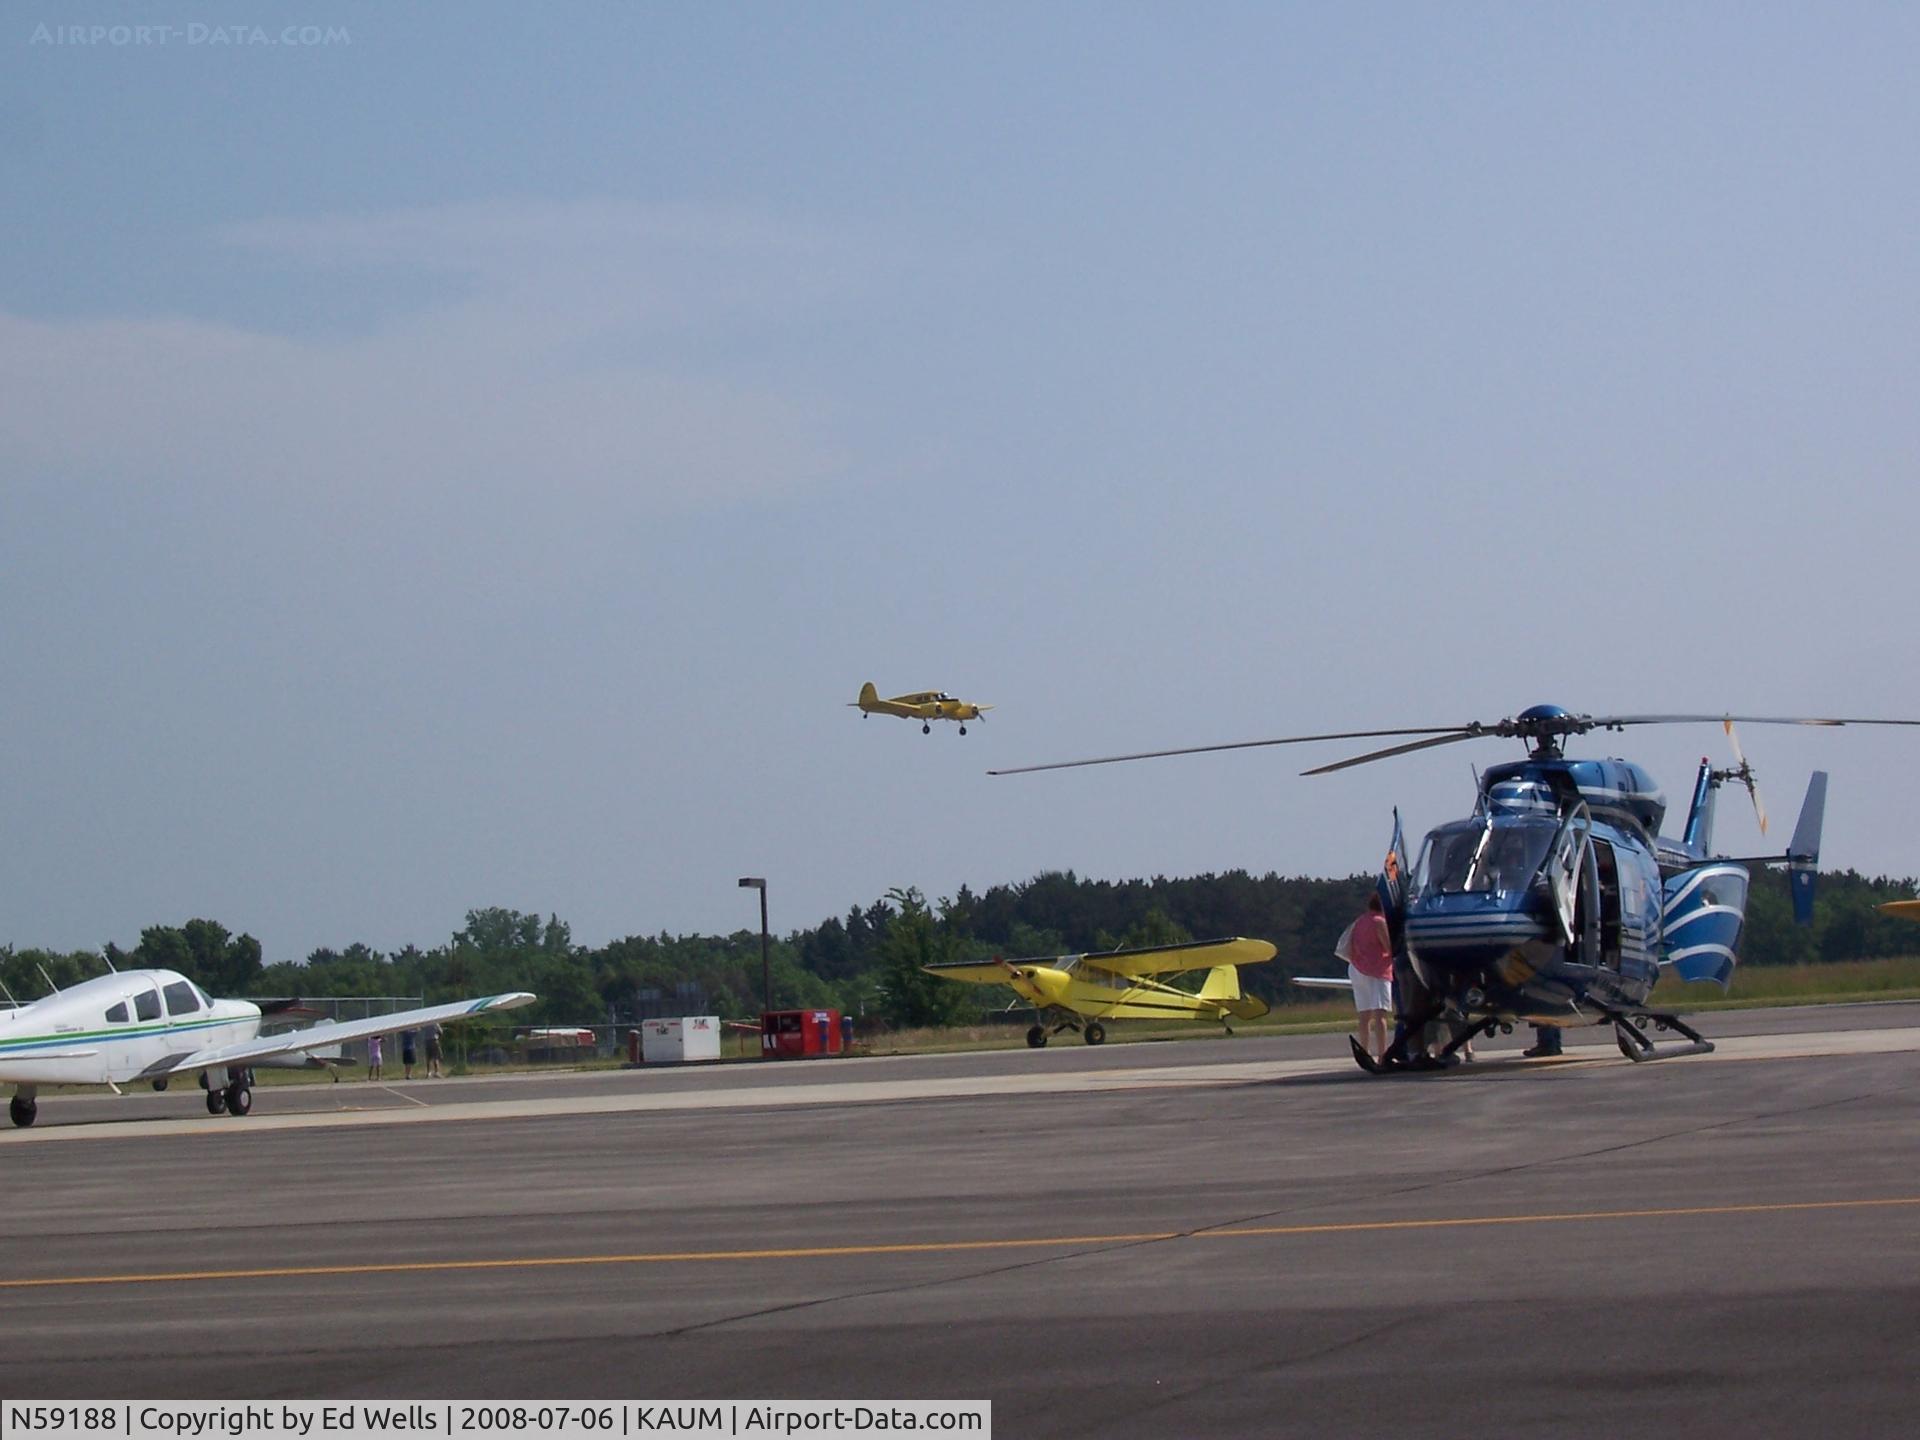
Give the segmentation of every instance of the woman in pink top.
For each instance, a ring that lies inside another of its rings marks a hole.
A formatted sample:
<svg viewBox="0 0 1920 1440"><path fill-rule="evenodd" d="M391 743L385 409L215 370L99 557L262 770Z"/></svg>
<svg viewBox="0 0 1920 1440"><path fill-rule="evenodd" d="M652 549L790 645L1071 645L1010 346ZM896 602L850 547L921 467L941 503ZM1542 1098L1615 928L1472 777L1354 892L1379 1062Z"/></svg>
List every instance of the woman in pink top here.
<svg viewBox="0 0 1920 1440"><path fill-rule="evenodd" d="M1367 908L1350 926L1336 950L1346 958L1359 1020L1359 1041L1374 1060L1384 1054L1390 1042L1389 1022L1393 1007L1392 990L1393 958L1388 930L1377 894L1369 897Z"/></svg>

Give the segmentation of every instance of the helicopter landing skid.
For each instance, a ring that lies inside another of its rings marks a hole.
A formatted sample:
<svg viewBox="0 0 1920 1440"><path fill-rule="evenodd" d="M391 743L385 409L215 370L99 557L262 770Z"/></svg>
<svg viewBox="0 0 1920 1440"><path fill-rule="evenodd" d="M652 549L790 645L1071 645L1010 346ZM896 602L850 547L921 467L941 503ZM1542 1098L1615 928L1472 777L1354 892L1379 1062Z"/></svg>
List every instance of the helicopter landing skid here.
<svg viewBox="0 0 1920 1440"><path fill-rule="evenodd" d="M1447 1014L1444 1005L1431 1007L1416 1020L1402 1022L1386 1051L1378 1058L1371 1056L1353 1035L1348 1037L1356 1063L1369 1074L1417 1073L1451 1069L1461 1064L1463 1058L1458 1052L1482 1035L1492 1035L1501 1027L1497 1019L1461 1023L1450 1040L1438 1053L1429 1053L1420 1040L1429 1025Z"/></svg>
<svg viewBox="0 0 1920 1440"><path fill-rule="evenodd" d="M1648 1012L1631 1016L1609 1011L1619 1049L1629 1059L1638 1063L1688 1055L1712 1053L1716 1047L1675 1015ZM1658 1045L1641 1031L1648 1020L1653 1022L1656 1030L1677 1030L1689 1043L1675 1045Z"/></svg>
<svg viewBox="0 0 1920 1440"><path fill-rule="evenodd" d="M1421 1053L1409 1055L1399 1046L1392 1046L1382 1056L1375 1058L1368 1053L1355 1037L1348 1036L1355 1062L1368 1073L1374 1075L1407 1074L1445 1070L1453 1068L1461 1063L1460 1058L1449 1050L1436 1055Z"/></svg>

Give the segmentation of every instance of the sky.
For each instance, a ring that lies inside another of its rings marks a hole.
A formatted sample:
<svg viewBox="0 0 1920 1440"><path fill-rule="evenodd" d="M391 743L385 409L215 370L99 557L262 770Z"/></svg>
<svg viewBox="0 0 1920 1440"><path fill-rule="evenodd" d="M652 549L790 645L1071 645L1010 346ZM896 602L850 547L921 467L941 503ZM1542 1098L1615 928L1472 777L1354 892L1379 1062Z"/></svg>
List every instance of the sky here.
<svg viewBox="0 0 1920 1440"><path fill-rule="evenodd" d="M0 808L0 944L91 949L198 916L259 937L270 962L328 947L441 944L480 906L559 915L579 942L757 927L740 875L766 876L773 930L806 928L907 885L936 898L1063 869L1110 880L1226 870L1345 876L1377 865L1398 807L1412 835L1470 810L1474 767L1520 757L1517 742L1481 741L1306 780L1297 772L1351 752L1327 744L990 779L988 768L1271 736L1496 720L1541 702L1586 712L1920 717L1914 550L1920 454L1920 11L1897 4L586 4L114 3L0 2ZM1831 771L1825 863L1875 874L1920 874L1911 802L1920 731L1742 729L1782 844L1811 769ZM1681 809L1700 757L1731 758L1717 726L1593 735L1575 750L1637 759ZM935 687L997 706L964 737L847 709L866 680L886 694ZM1720 838L1743 853L1766 843L1729 805Z"/></svg>

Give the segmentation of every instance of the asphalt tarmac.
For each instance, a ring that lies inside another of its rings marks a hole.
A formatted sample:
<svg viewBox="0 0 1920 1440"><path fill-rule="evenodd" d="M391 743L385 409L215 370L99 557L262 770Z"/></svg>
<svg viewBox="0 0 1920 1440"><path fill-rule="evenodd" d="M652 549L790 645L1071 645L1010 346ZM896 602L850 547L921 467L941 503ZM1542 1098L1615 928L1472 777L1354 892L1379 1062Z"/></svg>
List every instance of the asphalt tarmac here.
<svg viewBox="0 0 1920 1440"><path fill-rule="evenodd" d="M1920 1005L1870 1005L1707 1016L1717 1054L1634 1066L1607 1042L1556 1062L1517 1059L1518 1035L1446 1075L1370 1080L1342 1058L1340 1036L1087 1047L1063 1040L1043 1051L464 1081L262 1088L248 1118L207 1117L197 1093L42 1097L39 1127L1 1136L0 1396L17 1397L989 1398L1000 1436L1616 1434L1655 1427L1750 1435L1905 1433L1920 1397L1912 1356L1920 1308Z"/></svg>

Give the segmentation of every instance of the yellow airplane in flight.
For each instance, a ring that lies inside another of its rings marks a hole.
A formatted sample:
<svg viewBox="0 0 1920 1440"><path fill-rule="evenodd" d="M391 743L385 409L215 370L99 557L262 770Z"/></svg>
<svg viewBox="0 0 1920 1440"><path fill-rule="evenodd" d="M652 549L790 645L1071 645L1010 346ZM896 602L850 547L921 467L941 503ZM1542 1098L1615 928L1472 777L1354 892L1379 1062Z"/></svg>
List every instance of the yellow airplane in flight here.
<svg viewBox="0 0 1920 1440"><path fill-rule="evenodd" d="M1877 907L1881 912L1897 917L1920 921L1920 899L1885 902Z"/></svg>
<svg viewBox="0 0 1920 1440"><path fill-rule="evenodd" d="M876 713L921 720L923 733L930 733L930 722L935 719L959 722L959 734L966 735L966 721L984 718L983 712L995 707L962 700L942 692L918 692L882 699L871 681L863 685L858 701L848 703L862 711L863 717Z"/></svg>
<svg viewBox="0 0 1920 1440"><path fill-rule="evenodd" d="M922 967L939 978L970 983L1007 985L1034 1008L1037 1020L1027 1033L1027 1044L1038 1049L1063 1029L1080 1030L1087 1044L1101 1044L1106 1037L1104 1021L1112 1019L1189 1019L1222 1023L1231 1034L1230 1019L1255 1019L1270 1011L1265 1001L1242 994L1237 966L1272 960L1277 948L1266 941L1234 938L1158 947L1010 961L938 963ZM1204 969L1209 972L1198 993L1177 989L1152 977Z"/></svg>

